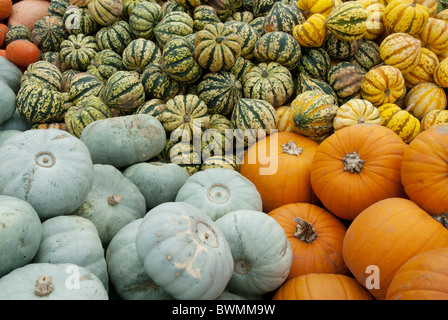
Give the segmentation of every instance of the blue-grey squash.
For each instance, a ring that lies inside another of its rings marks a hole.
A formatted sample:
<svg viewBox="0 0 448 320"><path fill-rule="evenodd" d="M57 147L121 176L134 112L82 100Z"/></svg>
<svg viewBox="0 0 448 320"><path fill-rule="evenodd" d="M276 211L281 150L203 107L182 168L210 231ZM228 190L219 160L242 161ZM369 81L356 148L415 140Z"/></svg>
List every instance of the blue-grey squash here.
<svg viewBox="0 0 448 320"><path fill-rule="evenodd" d="M32 263L14 270L0 279L0 300L109 300L108 294L98 277L88 270L74 264Z"/></svg>
<svg viewBox="0 0 448 320"><path fill-rule="evenodd" d="M1 124L10 119L13 115L16 109L16 95L12 89L10 88L6 82L0 79L0 124Z"/></svg>
<svg viewBox="0 0 448 320"><path fill-rule="evenodd" d="M23 266L31 262L37 252L41 240L42 232L42 227L41 222L37 213L26 201L15 197L0 195L0 278L15 269Z"/></svg>
<svg viewBox="0 0 448 320"><path fill-rule="evenodd" d="M175 201L187 202L197 207L207 214L213 221L215 221L226 214L233 211L243 209L249 210L262 211L262 198L255 186L252 182L237 171L223 168L210 168L203 171L199 171L194 174L186 181L177 194Z"/></svg>
<svg viewBox="0 0 448 320"><path fill-rule="evenodd" d="M137 232L143 219L139 218L131 222L122 228L113 238L107 247L106 254L106 258L110 280L110 283L119 297L124 300L172 300L173 298L162 288L155 283L147 274L140 259L137 254L135 242Z"/></svg>
<svg viewBox="0 0 448 320"><path fill-rule="evenodd" d="M233 261L228 243L219 229L215 227L214 223L204 212L190 204L183 202L170 202L161 204L148 212L143 219L136 236L136 245L137 253L148 275L160 286L176 299L183 300L215 299L223 292L233 272Z"/></svg>
<svg viewBox="0 0 448 320"><path fill-rule="evenodd" d="M41 220L60 215L72 213L83 203L93 183L93 165L89 151L83 142L65 131L58 129L47 129L43 130L27 130L7 139L0 147L0 194L18 197L28 202L38 213Z"/></svg>
<svg viewBox="0 0 448 320"><path fill-rule="evenodd" d="M9 87L13 90L15 94L17 94L20 88L20 82L23 74L21 70L13 63L4 57L0 56L0 79L1 79L7 83Z"/></svg>
<svg viewBox="0 0 448 320"><path fill-rule="evenodd" d="M103 246L106 247L117 232L123 227L134 220L142 217L147 213L145 202L145 198L136 185L128 179L116 168L110 165L94 164L94 178L92 187L83 204L72 213L74 214L89 219L96 227Z"/></svg>
<svg viewBox="0 0 448 320"><path fill-rule="evenodd" d="M147 209L151 209L162 203L175 201L176 196L179 190L190 176L186 170L180 166L174 163L155 162L144 162L135 164L127 168L123 173L124 176L132 181L139 189L145 199Z"/></svg>
<svg viewBox="0 0 448 320"><path fill-rule="evenodd" d="M31 126L20 113L19 113L17 108L16 108L12 117L6 121L1 124L0 125L0 131L9 130L14 130L25 131L31 129Z"/></svg>
<svg viewBox="0 0 448 320"><path fill-rule="evenodd" d="M287 277L292 263L292 250L288 239L283 229L274 219L263 212L250 210L236 210L225 215L215 222L217 227L224 235L231 249L234 262L233 274L227 286L226 290L237 294L262 295L275 290L283 284Z"/></svg>
<svg viewBox="0 0 448 320"><path fill-rule="evenodd" d="M32 263L72 263L85 268L98 277L101 281L106 290L108 290L108 281L107 264L104 255L104 249L95 226L90 220L76 215L64 215L48 219L42 223L42 238L37 252Z"/></svg>
<svg viewBox="0 0 448 320"><path fill-rule="evenodd" d="M154 117L147 114L134 114L130 115L110 118L94 121L87 125L82 132L80 139L86 144L91 154L93 163L106 164L112 165L118 168L125 167L140 162L146 161L160 154L164 148L166 141L166 133L161 123Z"/></svg>
<svg viewBox="0 0 448 320"><path fill-rule="evenodd" d="M10 137L15 135L21 133L21 131L13 129L9 130L0 130L0 145L7 139Z"/></svg>

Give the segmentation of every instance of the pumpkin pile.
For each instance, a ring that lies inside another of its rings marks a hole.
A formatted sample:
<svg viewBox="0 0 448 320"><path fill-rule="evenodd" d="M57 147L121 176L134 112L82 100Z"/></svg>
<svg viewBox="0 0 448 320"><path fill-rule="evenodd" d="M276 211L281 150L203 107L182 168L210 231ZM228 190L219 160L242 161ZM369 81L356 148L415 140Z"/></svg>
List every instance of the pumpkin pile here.
<svg viewBox="0 0 448 320"><path fill-rule="evenodd" d="M448 109L448 2L442 0L53 0L0 1L0 262L0 299L247 300L343 300L448 299L448 284L444 277L448 255Z"/></svg>

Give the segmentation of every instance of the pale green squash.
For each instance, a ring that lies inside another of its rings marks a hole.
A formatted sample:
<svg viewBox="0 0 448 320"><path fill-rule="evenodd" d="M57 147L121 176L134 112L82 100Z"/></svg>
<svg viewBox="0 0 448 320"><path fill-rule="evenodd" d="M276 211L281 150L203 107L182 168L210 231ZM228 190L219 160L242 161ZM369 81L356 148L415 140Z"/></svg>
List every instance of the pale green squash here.
<svg viewBox="0 0 448 320"><path fill-rule="evenodd" d="M1 145L4 141L10 137L15 135L21 133L21 131L13 129L9 129L11 130L0 130L0 143Z"/></svg>
<svg viewBox="0 0 448 320"><path fill-rule="evenodd" d="M22 77L23 74L21 70L13 63L9 61L9 60L2 56L0 56L0 79L6 82L10 88L14 91L15 94L17 94L20 88L20 81Z"/></svg>
<svg viewBox="0 0 448 320"><path fill-rule="evenodd" d="M16 109L16 95L12 89L10 88L6 82L0 79L0 124L4 123L12 117Z"/></svg>
<svg viewBox="0 0 448 320"><path fill-rule="evenodd" d="M5 130L12 130L25 131L30 129L31 125L26 121L24 117L22 117L16 108L12 117L6 121L1 124L0 125L0 131Z"/></svg>

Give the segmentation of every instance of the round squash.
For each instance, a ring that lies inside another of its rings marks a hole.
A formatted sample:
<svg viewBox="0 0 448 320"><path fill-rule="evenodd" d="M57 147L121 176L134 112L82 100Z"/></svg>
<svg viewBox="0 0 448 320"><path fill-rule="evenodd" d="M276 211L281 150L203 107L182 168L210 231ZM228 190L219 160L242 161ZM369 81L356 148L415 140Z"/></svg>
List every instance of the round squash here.
<svg viewBox="0 0 448 320"><path fill-rule="evenodd" d="M381 125L381 119L380 114L377 108L373 104L366 100L362 99L353 99L340 106L333 121L333 126L334 130L338 130L345 127L356 124L368 123Z"/></svg>
<svg viewBox="0 0 448 320"><path fill-rule="evenodd" d="M367 29L366 22L368 16L367 12L359 2L353 1L349 1L340 4L333 9L326 19L325 25L330 32L339 39L346 41L354 41L362 38Z"/></svg>
<svg viewBox="0 0 448 320"><path fill-rule="evenodd" d="M405 84L408 89L412 89L415 86L422 83L434 82L433 76L435 69L439 63L439 59L435 53L429 49L423 47L421 50L421 57L416 67L409 72L404 75Z"/></svg>
<svg viewBox="0 0 448 320"><path fill-rule="evenodd" d="M0 79L0 107L1 105L0 114L0 124L1 124L12 118L16 109L16 95L12 89L10 88L6 82Z"/></svg>
<svg viewBox="0 0 448 320"><path fill-rule="evenodd" d="M443 20L430 17L427 23L423 25L420 33L416 37L422 41L422 47L425 47L429 49L437 55L439 55L448 50L448 21Z"/></svg>
<svg viewBox="0 0 448 320"><path fill-rule="evenodd" d="M446 109L447 105L447 96L443 88L436 84L431 82L429 83L422 83L415 86L406 94L405 100L405 104L406 110L412 113L416 117L420 119L427 113L432 110L442 110Z"/></svg>
<svg viewBox="0 0 448 320"><path fill-rule="evenodd" d="M433 78L434 76L434 82L438 85L443 88L448 88L448 57L446 57L439 63L434 71Z"/></svg>
<svg viewBox="0 0 448 320"><path fill-rule="evenodd" d="M392 33L383 39L380 45L380 55L385 64L393 66L400 70L404 74L409 72L418 65L421 57L421 49L422 45L420 41L411 35L406 33Z"/></svg>
<svg viewBox="0 0 448 320"><path fill-rule="evenodd" d="M388 103L379 107L378 110L380 114L381 120L381 124L395 132L405 143L409 143L417 136L421 129L420 121L416 117L405 110L403 110L395 104Z"/></svg>
<svg viewBox="0 0 448 320"><path fill-rule="evenodd" d="M110 108L117 109L124 111L134 111L146 100L143 84L141 83L140 76L137 72L133 71L122 70L116 72L110 76L106 83L101 97Z"/></svg>
<svg viewBox="0 0 448 320"><path fill-rule="evenodd" d="M448 123L448 110L436 110L438 109L427 112L425 115L421 120L421 130L423 131L435 125L442 123Z"/></svg>
<svg viewBox="0 0 448 320"><path fill-rule="evenodd" d="M389 34L394 33L406 33L414 36L418 35L429 19L429 10L426 6L419 4L417 0L394 0L389 2L387 6L385 7L383 19L386 30Z"/></svg>

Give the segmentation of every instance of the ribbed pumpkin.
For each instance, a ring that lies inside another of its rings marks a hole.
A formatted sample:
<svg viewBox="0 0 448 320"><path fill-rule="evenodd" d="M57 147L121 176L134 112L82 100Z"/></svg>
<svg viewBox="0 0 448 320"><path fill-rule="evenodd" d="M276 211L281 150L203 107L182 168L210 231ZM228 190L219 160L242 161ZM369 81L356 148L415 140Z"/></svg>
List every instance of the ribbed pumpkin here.
<svg viewBox="0 0 448 320"><path fill-rule="evenodd" d="M93 17L100 25L104 26L112 24L117 21L123 12L123 4L121 0L88 0L87 6Z"/></svg>
<svg viewBox="0 0 448 320"><path fill-rule="evenodd" d="M240 129L238 130L234 130L234 135L237 140L237 144L236 147L239 148L244 142L244 146L250 145L260 139L265 137L270 134L271 130L276 129L278 121L278 117L273 106L268 102L264 100L245 98L238 99L238 101L231 116L231 121L234 129Z"/></svg>
<svg viewBox="0 0 448 320"><path fill-rule="evenodd" d="M70 101L76 103L82 99L94 96L101 96L104 89L105 85L102 81L93 75L86 72L80 72L73 77L70 83L69 91L69 95Z"/></svg>
<svg viewBox="0 0 448 320"><path fill-rule="evenodd" d="M365 287L369 286L369 291L376 299L381 300L385 299L390 284L398 269L411 258L429 250L448 246L448 231L439 223L413 202L407 199L391 197L374 203L359 214L355 220L349 226L344 239L343 248L343 258L355 278Z"/></svg>
<svg viewBox="0 0 448 320"><path fill-rule="evenodd" d="M345 41L354 41L362 38L367 29L366 22L368 16L367 12L359 2L353 1L348 1L336 6L329 15L326 20L325 24L328 30L338 38Z"/></svg>
<svg viewBox="0 0 448 320"><path fill-rule="evenodd" d="M207 0L206 4L212 6L215 10L218 16L221 20L221 21L225 21L235 13L242 5L242 0Z"/></svg>
<svg viewBox="0 0 448 320"><path fill-rule="evenodd" d="M257 41L259 37L256 31L250 24L246 22L234 21L229 21L224 24L231 29L234 33L240 37L241 41L241 51L240 56L246 59L251 59L253 56L253 50Z"/></svg>
<svg viewBox="0 0 448 320"><path fill-rule="evenodd" d="M243 77L242 82L244 97L247 98L264 100L270 103L275 109L287 102L294 92L294 83L291 72L284 66L277 62L271 62L267 63L263 62L255 66Z"/></svg>
<svg viewBox="0 0 448 320"><path fill-rule="evenodd" d="M342 249L344 237L347 229L343 223L336 217L326 210L316 205L304 202L305 203L291 203L280 206L269 212L268 215L272 217L281 225L285 232L291 245L293 253L293 261L291 267L290 272L286 281L303 275L312 273L327 274L343 274L349 276L350 272L342 258Z"/></svg>
<svg viewBox="0 0 448 320"><path fill-rule="evenodd" d="M230 70L241 53L241 38L229 27L222 23L218 23L213 25L209 24L197 33L195 43L194 57L201 67L212 72L222 71Z"/></svg>
<svg viewBox="0 0 448 320"><path fill-rule="evenodd" d="M448 50L448 22L441 19L429 18L427 23L423 27L417 37L418 39L422 41L422 47L426 47L438 55Z"/></svg>
<svg viewBox="0 0 448 320"><path fill-rule="evenodd" d="M405 82L406 88L410 89L418 84L426 82L434 82L433 76L435 69L439 63L439 59L435 53L429 49L423 47L421 50L421 57L419 62L416 67L415 67L409 72L404 75Z"/></svg>
<svg viewBox="0 0 448 320"><path fill-rule="evenodd" d="M122 59L121 55L110 49L105 49L96 53L94 57L91 59L90 63L87 68L86 72L92 74L100 80L106 82L109 78L111 76L116 72L122 69Z"/></svg>
<svg viewBox="0 0 448 320"><path fill-rule="evenodd" d="M118 71L111 76L106 82L102 97L105 103L111 108L123 111L132 111L139 107L145 100L145 92L138 73L130 71L126 71Z"/></svg>
<svg viewBox="0 0 448 320"><path fill-rule="evenodd" d="M327 52L330 57L337 61L344 61L348 60L353 57L359 48L361 43L361 39L356 40L352 41L348 41L337 38L333 33L327 33L327 36L324 41L323 47Z"/></svg>
<svg viewBox="0 0 448 320"><path fill-rule="evenodd" d="M327 80L337 95L339 104L344 103L352 99L357 98L361 98L361 82L367 72L362 68L352 63L346 61L342 61L334 65L329 71L327 75Z"/></svg>
<svg viewBox="0 0 448 320"><path fill-rule="evenodd" d="M211 6L204 4L203 4L195 7L194 6L193 15L193 28L195 32L196 32L203 29L206 24L213 24L220 23L221 21L217 14L215 9Z"/></svg>
<svg viewBox="0 0 448 320"><path fill-rule="evenodd" d="M141 38L145 39L152 40L154 36L154 29L157 24L162 20L165 15L160 4L152 1L144 1L135 5L135 6L129 14L128 22L136 38Z"/></svg>
<svg viewBox="0 0 448 320"><path fill-rule="evenodd" d="M293 132L275 132L263 139L259 140L250 147L246 153L240 167L240 173L255 185L262 199L263 207L263 211L267 213L283 205L302 202L309 203L317 203L317 199L311 187L309 171L314 153L317 148L318 144L310 139ZM294 179L289 178L294 175Z"/></svg>
<svg viewBox="0 0 448 320"><path fill-rule="evenodd" d="M400 171L401 161L406 145L398 135L391 130L383 126L375 124L356 124L338 130L320 144L314 156L310 176L312 186L316 195L330 212L342 219L353 220L365 209L374 203L385 198L405 196L401 181ZM337 192L330 192L329 190L337 190Z"/></svg>
<svg viewBox="0 0 448 320"><path fill-rule="evenodd" d="M160 48L162 49L168 40L175 36L185 36L193 33L193 19L188 13L181 11L172 11L164 16L161 21L157 23L154 27L154 35L157 42Z"/></svg>
<svg viewBox="0 0 448 320"><path fill-rule="evenodd" d="M327 34L327 29L325 25L325 21L326 19L324 15L318 13L310 16L307 20L302 23L295 25L292 34L301 46L308 47L318 47L322 46Z"/></svg>
<svg viewBox="0 0 448 320"><path fill-rule="evenodd" d="M181 82L177 81L173 79L163 71L161 63L150 63L144 70L141 76L141 82L144 87L145 91L146 100L151 99L160 99L164 101L174 98L176 95L185 93L187 89L185 84Z"/></svg>
<svg viewBox="0 0 448 320"><path fill-rule="evenodd" d="M244 75L253 68L255 64L250 60L244 58L240 56L235 60L235 64L234 65L230 70L231 73L234 74L237 79L241 82Z"/></svg>
<svg viewBox="0 0 448 320"><path fill-rule="evenodd" d="M384 24L388 33L406 33L414 36L418 35L424 26L428 22L429 14L429 10L426 6L419 4L417 0L394 0L389 2L385 9L383 18Z"/></svg>
<svg viewBox="0 0 448 320"><path fill-rule="evenodd" d="M262 35L257 42L254 49L254 57L261 62L267 62L274 61L279 63L291 70L297 66L300 60L301 52L301 47L297 40L291 35L282 31L274 31Z"/></svg>
<svg viewBox="0 0 448 320"><path fill-rule="evenodd" d="M61 91L62 75L61 71L54 65L49 62L45 61L37 61L37 62L30 64L24 72L20 80L21 85L26 81L30 80L34 82L39 84L39 86L58 91Z"/></svg>
<svg viewBox="0 0 448 320"><path fill-rule="evenodd" d="M405 110L403 110L397 105L392 103L388 103L383 105L378 108L382 122L381 124L395 132L405 143L411 142L419 133L421 129L420 121L414 116Z"/></svg>
<svg viewBox="0 0 448 320"><path fill-rule="evenodd" d="M160 63L162 54L160 48L152 41L147 39L139 38L131 41L124 50L122 54L122 63L124 70L135 71L141 75L145 69L149 64L154 63Z"/></svg>
<svg viewBox="0 0 448 320"><path fill-rule="evenodd" d="M295 5L285 3L281 1L278 1L273 4L271 8L267 13L263 22L263 32L266 33L276 31L282 31L287 33L292 34L294 27L299 24L305 22L305 18L301 10Z"/></svg>
<svg viewBox="0 0 448 320"><path fill-rule="evenodd" d="M435 110L430 111L427 113L425 115L421 120L421 130L423 131L428 129L438 124L444 123L448 123L448 110L439 110L435 109Z"/></svg>
<svg viewBox="0 0 448 320"><path fill-rule="evenodd" d="M446 57L439 63L434 71L433 78L434 76L434 82L443 88L448 88L448 57Z"/></svg>
<svg viewBox="0 0 448 320"><path fill-rule="evenodd" d="M333 0L298 0L297 5L301 10L305 16L307 18L312 15L318 13L324 15L326 18L332 12L335 6L335 1Z"/></svg>
<svg viewBox="0 0 448 320"><path fill-rule="evenodd" d="M366 100L362 99L353 99L340 106L333 121L333 126L334 130L338 130L345 127L352 125L365 123L381 125L381 119L380 114L378 110L373 104Z"/></svg>
<svg viewBox="0 0 448 320"><path fill-rule="evenodd" d="M298 68L300 71L299 75L304 74L312 78L326 81L328 72L331 67L331 57L324 48L321 47L317 48L304 48L304 49L299 61Z"/></svg>
<svg viewBox="0 0 448 320"><path fill-rule="evenodd" d="M121 55L128 44L132 41L134 37L133 32L130 26L125 20L119 20L111 25L106 26L100 29L96 34L96 40L100 51L107 49L113 50L115 52Z"/></svg>
<svg viewBox="0 0 448 320"><path fill-rule="evenodd" d="M74 5L68 5L62 17L63 22L66 30L69 34L73 34L75 35L80 34L89 35L93 35L100 29L100 25L94 19L88 8L80 8Z"/></svg>
<svg viewBox="0 0 448 320"><path fill-rule="evenodd" d="M293 131L293 128L294 124L292 120L291 113L291 109L290 105L283 105L285 106L278 107L276 110L277 115L279 119L277 125L277 130L280 132L289 132Z"/></svg>
<svg viewBox="0 0 448 320"><path fill-rule="evenodd" d="M385 31L384 21L383 21L385 6L378 2L374 2L366 7L365 6L368 16L366 22L366 31L363 37L366 40L374 40L381 36Z"/></svg>
<svg viewBox="0 0 448 320"><path fill-rule="evenodd" d="M70 69L63 72L62 73L61 88L61 92L67 92L69 91L70 83L74 76L80 73L81 73L81 71Z"/></svg>
<svg viewBox="0 0 448 320"><path fill-rule="evenodd" d="M218 156L213 156L209 157L204 160L203 161L200 168L200 172L210 168L224 168L232 170L239 172L240 168L240 163L236 160L235 156L229 155L216 155Z"/></svg>
<svg viewBox="0 0 448 320"><path fill-rule="evenodd" d="M68 5L69 5L69 0L52 0L54 1L50 1L50 5L48 6L47 13L48 16L57 16L62 18Z"/></svg>
<svg viewBox="0 0 448 320"><path fill-rule="evenodd" d="M318 91L305 91L296 97L291 104L291 116L294 124L293 131L309 138L315 141L320 141L333 132L333 120L336 115L338 108L337 103L333 96L322 93Z"/></svg>
<svg viewBox="0 0 448 320"><path fill-rule="evenodd" d="M383 39L380 45L380 55L385 64L393 66L399 69L404 74L410 71L419 64L421 56L421 49L422 45L420 41L409 34L403 33L393 33Z"/></svg>
<svg viewBox="0 0 448 320"><path fill-rule="evenodd" d="M65 114L64 120L67 127L67 131L79 138L84 128L90 123L97 120L109 118L112 116L112 112L108 106L97 96L93 96L86 99L81 100L74 106L69 108Z"/></svg>
<svg viewBox="0 0 448 320"><path fill-rule="evenodd" d="M171 140L176 141L180 139L183 141L191 141L196 137L201 137L202 131L208 128L210 124L210 116L207 112L207 106L197 95L191 94L186 94L184 95L178 95L166 102L166 108L161 117L161 121L167 133L171 135Z"/></svg>
<svg viewBox="0 0 448 320"><path fill-rule="evenodd" d="M405 86L404 78L400 70L390 65L382 65L370 69L364 76L361 81L361 92L362 98L370 102L376 107L388 103L394 103L404 94L406 89Z"/></svg>
<svg viewBox="0 0 448 320"><path fill-rule="evenodd" d="M209 114L220 114L226 116L231 115L235 106L239 99L243 97L243 87L240 81L236 79L235 75L228 71L221 71L214 73L215 72L207 73L198 84L197 91L198 97L206 103Z"/></svg>
<svg viewBox="0 0 448 320"><path fill-rule="evenodd" d="M86 36L83 34L79 34L77 35L71 35L65 40L61 42L60 48L60 52L61 60L66 63L69 68L81 71L86 71L91 61L99 50L96 40L95 36Z"/></svg>
<svg viewBox="0 0 448 320"><path fill-rule="evenodd" d="M164 150L162 151L162 155L168 162L176 164L182 167L190 176L199 171L201 167L201 155L199 150L191 143L182 141L178 142L168 140Z"/></svg>
<svg viewBox="0 0 448 320"><path fill-rule="evenodd" d="M43 52L52 51L52 52L59 51L61 42L67 38L68 34L64 26L62 19L58 17L52 16L44 16L44 17L35 22L32 32L32 40L37 47Z"/></svg>
<svg viewBox="0 0 448 320"><path fill-rule="evenodd" d="M363 68L367 71L378 65L382 63L382 58L381 60L379 46L376 42L368 40L363 40L359 42L359 47L349 61L350 62Z"/></svg>
<svg viewBox="0 0 448 320"><path fill-rule="evenodd" d="M32 41L32 33L30 29L24 25L18 24L19 25L10 26L6 33L5 38L5 44L7 45L13 41L16 40L27 40Z"/></svg>
<svg viewBox="0 0 448 320"><path fill-rule="evenodd" d="M187 9L192 9L198 6L202 5L207 2L204 0L176 0L174 1L183 7Z"/></svg>
<svg viewBox="0 0 448 320"><path fill-rule="evenodd" d="M198 80L202 74L202 69L193 56L194 48L188 41L181 37L174 37L165 44L162 53L162 70L175 80L185 83L192 83Z"/></svg>
<svg viewBox="0 0 448 320"><path fill-rule="evenodd" d="M416 117L420 119L428 112L435 109L440 110L446 109L447 105L447 97L445 92L443 88L434 83L422 83L413 87L407 94L405 100L405 104L406 110L412 113Z"/></svg>
<svg viewBox="0 0 448 320"><path fill-rule="evenodd" d="M164 111L165 111L166 107L165 101L155 98L147 100L135 110L135 114L148 114L156 118L156 119L160 121L162 120L161 116Z"/></svg>
<svg viewBox="0 0 448 320"><path fill-rule="evenodd" d="M448 210L448 200L446 196L448 185L448 177L446 174L446 169L448 154L446 146L448 139L448 124L445 123L434 126L420 133L409 145L403 157L401 173L401 178L405 191L409 198L429 214L434 215L445 214Z"/></svg>

